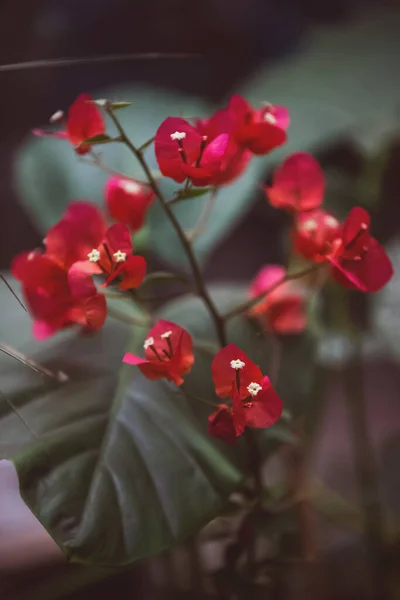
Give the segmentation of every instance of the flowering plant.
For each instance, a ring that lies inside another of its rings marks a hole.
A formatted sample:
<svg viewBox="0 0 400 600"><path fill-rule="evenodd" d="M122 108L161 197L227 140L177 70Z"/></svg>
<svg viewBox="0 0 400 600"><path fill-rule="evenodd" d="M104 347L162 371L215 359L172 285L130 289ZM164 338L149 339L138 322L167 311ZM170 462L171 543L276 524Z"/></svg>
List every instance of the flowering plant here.
<svg viewBox="0 0 400 600"><path fill-rule="evenodd" d="M263 156L283 145L290 134L288 110L268 103L253 109L242 96L232 96L227 106L206 119L165 118L151 139L139 146L127 134L118 115L129 104L94 99L84 93L69 108L65 130L55 133L35 129L35 135L59 137L81 160L89 158L109 174L105 187L103 211L87 200L73 201L46 234L42 246L14 257L11 273L18 282L37 344L21 335L24 356L6 346L1 349L32 369L17 377L7 366L5 394L19 417L18 398L29 397L35 406L30 443L20 442L21 434L3 433L17 449L14 458L24 499L71 560L117 566L156 553L196 532L220 512L229 494L245 482L253 494L252 508L261 506L264 491L261 473L266 440L290 440L297 449L302 443L302 426L284 388L290 379L297 383L302 358L312 364L313 332L309 320L309 304L328 281L363 292L378 292L391 278L393 269L384 249L371 234L370 217L364 208L354 207L343 222L323 207L325 184L322 170L313 156L300 151L289 156L275 172L271 186L265 186L265 201L289 214L292 252L299 266L265 265L244 290L238 286L212 287L206 282L193 244L208 226L219 190L242 177L255 156ZM143 228L149 208L158 202L190 269L190 277L174 272L155 272L148 257L136 251L135 234ZM96 153L97 145L121 144L141 167L144 179L131 178L103 164ZM175 212L176 204L193 202L205 192L209 193L204 212L193 228L187 231ZM155 309L161 285L178 280L188 288L178 298ZM282 380L280 373L295 344L302 344L296 362ZM175 193L169 198L163 191L162 178L174 181ZM160 173L154 173L145 156L154 150ZM21 330L26 315L19 315L17 331ZM37 372L43 376L41 390L37 390ZM298 387L297 397L311 392Z"/></svg>

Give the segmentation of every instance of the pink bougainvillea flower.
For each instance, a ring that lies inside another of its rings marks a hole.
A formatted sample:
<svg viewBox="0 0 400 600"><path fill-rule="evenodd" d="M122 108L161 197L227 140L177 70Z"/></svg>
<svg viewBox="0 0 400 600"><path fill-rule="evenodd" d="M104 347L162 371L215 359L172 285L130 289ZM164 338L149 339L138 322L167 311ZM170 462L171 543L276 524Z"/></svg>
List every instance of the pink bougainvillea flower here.
<svg viewBox="0 0 400 600"><path fill-rule="evenodd" d="M321 209L298 214L294 228L293 241L294 251L306 259L316 262L322 262L326 260L328 256L335 255L341 245L340 240L340 233L341 227L339 221L329 213Z"/></svg>
<svg viewBox="0 0 400 600"><path fill-rule="evenodd" d="M295 212L300 212L312 210L320 206L323 200L325 185L324 175L318 163L310 154L303 152L298 152L289 156L277 170L274 175L273 184L271 187L265 186L265 190L270 203L274 207L284 209Z"/></svg>
<svg viewBox="0 0 400 600"><path fill-rule="evenodd" d="M355 207L350 212L341 229L340 238L340 246L334 256L328 257L332 267L332 275L338 282L346 287L365 292L375 292L380 290L391 278L393 274L393 268L391 262L384 249L370 233L370 216L362 207Z"/></svg>
<svg viewBox="0 0 400 600"><path fill-rule="evenodd" d="M174 323L160 319L149 332L147 338L144 343L145 359L134 355L130 353L125 354L123 362L138 366L144 376L151 380L155 380L163 378L174 382L177 386L182 385L184 376L191 370L194 360L191 337L186 330Z"/></svg>
<svg viewBox="0 0 400 600"><path fill-rule="evenodd" d="M280 334L292 334L301 332L306 326L306 300L304 292L300 285L293 281L288 281L278 285L286 275L286 270L282 267L278 265L267 265L260 270L250 285L250 297L256 297L265 292L265 297L258 302L249 312L250 316L256 317L267 330Z"/></svg>
<svg viewBox="0 0 400 600"><path fill-rule="evenodd" d="M107 310L104 296L98 293L93 282L89 279L77 289L72 287L69 282L67 270L43 253L34 251L29 253L24 253L17 256L12 263L12 273L22 283L24 296L30 311L34 319L33 334L38 339L43 339L55 333L59 330L78 324L89 330L99 329L105 321Z"/></svg>
<svg viewBox="0 0 400 600"><path fill-rule="evenodd" d="M198 186L217 185L229 182L240 175L247 164L249 157L232 141L229 132L221 132L215 135L218 126L214 123L210 129L211 135L206 134L207 122L203 120L197 128L181 118L169 117L158 128L155 139L155 153L158 164L163 175L171 178L180 183L190 177L194 185Z"/></svg>
<svg viewBox="0 0 400 600"><path fill-rule="evenodd" d="M90 138L105 133L105 125L101 113L97 107L92 101L92 97L88 94L81 94L69 108L67 122L65 131L55 132L49 132L34 128L33 133L40 136L51 136L68 140L73 146L78 154L86 154L90 149L90 145L83 143Z"/></svg>
<svg viewBox="0 0 400 600"><path fill-rule="evenodd" d="M234 95L231 99L228 107L230 119L233 121L233 137L239 146L246 148L256 155L263 155L286 142L287 137L286 130L289 125L289 116L286 108L265 103L260 109L254 109L249 105L245 99L238 95Z"/></svg>
<svg viewBox="0 0 400 600"><path fill-rule="evenodd" d="M232 409L221 407L209 417L209 430L213 435L232 440L232 431L236 437L242 433L246 425L257 428L265 428L274 424L280 417L282 410L282 401L272 386L268 377L262 375L261 370L248 358L246 354L234 344L229 344L217 353L213 360L212 367L212 375L217 395L223 398L228 397L232 398ZM234 422L229 424L229 416Z"/></svg>
<svg viewBox="0 0 400 600"><path fill-rule="evenodd" d="M105 199L109 214L114 220L128 226L131 230L136 231L140 229L143 225L146 213L155 196L153 191L148 185L120 177L112 177L106 182L105 193Z"/></svg>

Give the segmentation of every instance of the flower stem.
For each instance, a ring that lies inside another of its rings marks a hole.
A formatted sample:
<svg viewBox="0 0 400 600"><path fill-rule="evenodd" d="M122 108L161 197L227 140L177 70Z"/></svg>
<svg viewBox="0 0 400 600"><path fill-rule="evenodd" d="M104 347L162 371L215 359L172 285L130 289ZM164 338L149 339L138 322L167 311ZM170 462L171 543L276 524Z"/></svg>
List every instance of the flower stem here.
<svg viewBox="0 0 400 600"><path fill-rule="evenodd" d="M56 380L59 382L66 382L69 378L63 371L54 372L40 365L34 361L8 345L0 341L0 351L18 361L39 374Z"/></svg>
<svg viewBox="0 0 400 600"><path fill-rule="evenodd" d="M274 291L283 284L290 281L301 278L312 273L321 267L323 263L318 263L304 270L292 274L288 274L278 281L267 290L262 292L255 297L249 299L223 315L221 315L221 320L226 321L249 310L269 294Z"/></svg>
<svg viewBox="0 0 400 600"><path fill-rule="evenodd" d="M105 109L117 128L123 142L133 154L140 164L148 180L149 184L159 200L166 215L174 228L179 239L182 245L191 267L196 286L197 293L202 299L212 319L213 319L218 340L221 346L225 346L227 343L224 320L219 314L208 292L198 263L195 254L187 237L178 220L161 191L146 162L141 151L137 148L133 144L126 134L123 128L111 107L109 106Z"/></svg>

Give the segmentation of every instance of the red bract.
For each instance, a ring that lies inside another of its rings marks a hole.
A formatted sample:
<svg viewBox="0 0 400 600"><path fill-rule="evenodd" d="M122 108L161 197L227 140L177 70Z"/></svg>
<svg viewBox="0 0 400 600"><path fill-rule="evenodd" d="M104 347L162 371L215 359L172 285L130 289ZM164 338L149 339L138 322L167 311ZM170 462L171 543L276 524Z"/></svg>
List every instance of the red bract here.
<svg viewBox="0 0 400 600"><path fill-rule="evenodd" d="M282 402L272 386L268 377L264 377L261 371L247 356L243 351L233 344L229 344L217 353L212 364L212 375L218 397L232 397L232 409L221 407L209 418L209 429L211 434L221 437L227 441L232 441L232 434L234 430L236 437L242 433L246 425L257 428L265 428L274 424L280 416L282 411ZM229 416L234 422L229 424Z"/></svg>
<svg viewBox="0 0 400 600"><path fill-rule="evenodd" d="M73 145L78 154L85 154L90 151L90 146L83 143L88 139L101 134L105 134L105 125L100 111L92 101L92 97L88 94L80 94L71 106L68 112L68 116L65 131L57 132L49 132L37 129L33 130L36 135L43 136L51 136L66 139Z"/></svg>
<svg viewBox="0 0 400 600"><path fill-rule="evenodd" d="M128 353L123 357L123 362L134 365L137 365L145 377L152 380L164 378L173 382L178 386L183 383L183 376L189 372L194 362L191 337L185 329L171 322L160 319L150 331L144 345L146 359Z"/></svg>
<svg viewBox="0 0 400 600"><path fill-rule="evenodd" d="M277 170L274 175L273 185L271 187L265 186L265 190L270 203L272 206L296 212L306 211L314 209L321 205L324 196L325 182L323 173L318 163L310 154L302 152L298 152L289 156Z"/></svg>
<svg viewBox="0 0 400 600"><path fill-rule="evenodd" d="M78 289L74 289L69 283L67 271L59 264L55 262L45 254L36 251L17 256L14 260L12 266L12 272L15 277L22 282L24 295L34 320L33 333L37 339L43 339L53 334L59 330L77 324L89 329L96 330L102 326L106 317L106 302L104 296L98 293L90 278Z"/></svg>
<svg viewBox="0 0 400 600"><path fill-rule="evenodd" d="M306 315L305 294L301 287L293 281L289 281L277 286L277 284L286 276L286 271L283 267L276 265L269 265L262 268L255 277L250 286L250 297L257 297L264 292L266 293L265 298L260 300L249 312L250 316L255 316L267 330L282 334L298 333L306 327Z"/></svg>
<svg viewBox="0 0 400 600"><path fill-rule="evenodd" d="M69 270L69 277L71 282L78 280L85 274L89 276L93 274L101 274L105 276L106 280L102 287L107 286L116 280L120 281L118 286L121 291L138 287L142 282L146 272L146 260L141 256L134 256L130 233L127 226L120 224L115 224L107 229L103 238L98 245L93 247L87 254L86 260L75 262Z"/></svg>
<svg viewBox="0 0 400 600"><path fill-rule="evenodd" d="M332 275L338 282L346 287L366 292L375 292L380 290L391 278L393 274L393 268L391 262L384 249L370 233L370 215L360 207L355 207L350 212L342 227L340 238L340 247L334 257L328 257L332 266Z"/></svg>
<svg viewBox="0 0 400 600"><path fill-rule="evenodd" d="M205 134L206 122L201 122L198 128L181 118L169 117L158 128L155 139L155 150L156 158L162 174L173 179L180 184L189 177L195 186L217 185L231 181L241 173L247 164L248 158L243 152L232 140L228 132L221 132L213 136L217 129L214 123L212 129L212 135Z"/></svg>
<svg viewBox="0 0 400 600"><path fill-rule="evenodd" d="M235 95L231 98L228 109L230 118L233 124L233 137L239 146L246 148L256 155L262 155L283 144L287 140L286 130L289 125L289 117L287 109L283 107L275 106L266 103L260 108L255 110L249 105L245 99L238 95Z"/></svg>
<svg viewBox="0 0 400 600"><path fill-rule="evenodd" d="M323 262L328 256L335 255L340 245L340 232L341 228L340 224L334 217L324 210L319 209L306 213L302 213L297 217L295 225L293 245L294 251L308 260L312 260L316 262Z"/></svg>
<svg viewBox="0 0 400 600"><path fill-rule="evenodd" d="M131 180L118 177L112 177L107 181L105 189L105 199L109 214L112 218L120 223L124 224L134 231L139 230L143 225L147 210L154 198L154 193L150 186Z"/></svg>

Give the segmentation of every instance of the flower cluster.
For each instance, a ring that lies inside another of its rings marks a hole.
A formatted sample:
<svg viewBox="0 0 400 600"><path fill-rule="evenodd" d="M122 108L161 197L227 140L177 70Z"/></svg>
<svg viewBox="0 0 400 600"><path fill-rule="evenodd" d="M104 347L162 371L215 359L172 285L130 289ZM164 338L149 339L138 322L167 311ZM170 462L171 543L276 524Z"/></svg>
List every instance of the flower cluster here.
<svg viewBox="0 0 400 600"><path fill-rule="evenodd" d="M109 224L96 206L84 201L71 203L59 222L51 228L43 242L43 248L20 254L13 260L12 273L22 284L24 296L34 320L34 334L39 340L75 324L90 330L98 330L106 320L107 308L103 287L114 285L124 292L133 290L142 284L146 271L146 260L133 252L132 233L142 228L149 207L157 194L190 259L196 279L201 278L200 270L196 268L191 242L159 191L157 182L144 162L142 151L152 140L137 150L128 140L109 103L96 101L82 93L69 108L64 131L52 133L35 130L36 135L51 135L68 141L79 155L90 154L93 143L125 142L144 167L148 184L114 174L107 182L105 188L105 206L108 217L117 223ZM343 224L322 208L325 189L324 175L316 160L308 153L298 152L288 157L275 173L272 185L264 188L272 206L287 210L293 217L292 241L294 251L308 261L326 267L334 278L344 286L367 292L379 291L392 276L392 266L383 248L370 233L370 217L363 208L354 207ZM289 118L286 108L265 103L255 110L240 96L234 95L226 106L207 119L186 119L170 116L161 123L154 137L154 151L161 173L179 183L197 186L219 186L232 182L244 172L253 156L266 154L286 141ZM275 424L282 412L282 402L269 380L241 349L233 344L224 345L224 333L219 330L227 316L219 315L200 280L197 289L216 324L222 348L213 358L211 373L217 397L225 399L208 418L209 433L232 445L247 427L265 428ZM264 329L281 334L298 333L306 327L306 291L299 283L291 279L280 265L267 265L260 270L250 285L250 300L240 311L258 319ZM180 387L194 364L193 342L188 332L175 323L160 319L150 330L144 342L144 358L126 352L122 362L138 367L144 376L151 380L166 379ZM121 134L113 139L106 134L106 125L99 107L103 105ZM63 120L63 113L57 113L51 121Z"/></svg>
<svg viewBox="0 0 400 600"><path fill-rule="evenodd" d="M312 156L306 153L295 153L288 157L275 173L273 185L266 188L266 194L272 206L287 210L294 215L293 242L294 250L305 259L318 263L324 263L336 281L346 287L366 292L377 292L389 281L393 274L392 265L384 249L370 233L370 215L361 207L353 207L344 223L340 223L334 216L321 208L324 196L325 181L321 168Z"/></svg>

